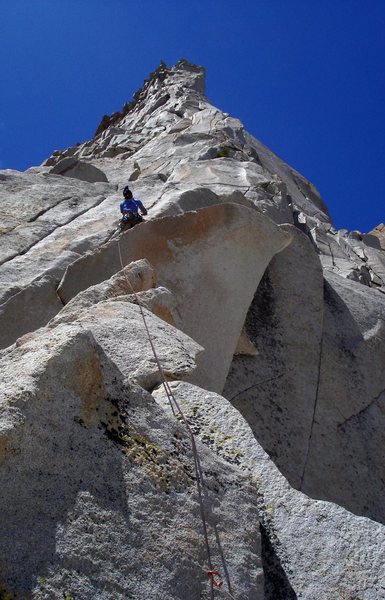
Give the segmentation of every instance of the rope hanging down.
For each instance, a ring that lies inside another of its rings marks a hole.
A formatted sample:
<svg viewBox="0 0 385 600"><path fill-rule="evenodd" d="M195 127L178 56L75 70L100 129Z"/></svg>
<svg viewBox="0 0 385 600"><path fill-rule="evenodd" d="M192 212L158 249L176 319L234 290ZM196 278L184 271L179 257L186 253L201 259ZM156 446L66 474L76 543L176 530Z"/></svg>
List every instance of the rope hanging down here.
<svg viewBox="0 0 385 600"><path fill-rule="evenodd" d="M205 545L207 556L207 560L209 568L207 572L210 582L211 599L214 600L214 587L220 589L223 584L223 581L215 579L220 577L220 573L214 568L212 563L206 515L204 507L203 496L204 481L194 435L188 422L165 377L165 374L156 351L148 326L145 314L139 298L132 285L126 273L124 274L129 288L131 288L132 292L139 307L140 312L155 361L159 371L162 383L172 410L174 416L180 416L190 436L191 443L193 454L198 497ZM121 268L123 271L124 267L121 251L120 239L118 238L117 242Z"/></svg>

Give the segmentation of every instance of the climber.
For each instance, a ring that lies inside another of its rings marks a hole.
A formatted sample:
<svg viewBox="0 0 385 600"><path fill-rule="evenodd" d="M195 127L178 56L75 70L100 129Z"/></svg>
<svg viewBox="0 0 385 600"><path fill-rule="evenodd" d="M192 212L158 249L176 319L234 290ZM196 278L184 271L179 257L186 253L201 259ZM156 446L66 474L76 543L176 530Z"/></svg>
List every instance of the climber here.
<svg viewBox="0 0 385 600"><path fill-rule="evenodd" d="M134 198L132 192L126 185L123 191L124 200L120 204L120 210L123 215L120 224L121 229L130 228L143 221L142 215L147 215L147 211L146 209L140 200Z"/></svg>

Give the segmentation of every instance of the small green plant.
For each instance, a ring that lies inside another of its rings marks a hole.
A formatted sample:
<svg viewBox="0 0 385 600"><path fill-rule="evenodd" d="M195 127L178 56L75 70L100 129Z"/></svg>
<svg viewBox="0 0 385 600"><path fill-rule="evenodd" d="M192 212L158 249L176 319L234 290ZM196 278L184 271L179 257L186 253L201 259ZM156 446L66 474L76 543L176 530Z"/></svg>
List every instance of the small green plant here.
<svg viewBox="0 0 385 600"><path fill-rule="evenodd" d="M238 450L233 448L230 451L233 456L237 457L241 458L240 457L244 456L244 454Z"/></svg>
<svg viewBox="0 0 385 600"><path fill-rule="evenodd" d="M5 585L1 582L0 583L0 600L13 600L15 596L14 597L14 593L8 590L7 589Z"/></svg>
<svg viewBox="0 0 385 600"><path fill-rule="evenodd" d="M228 157L229 157L230 151L231 150L227 147L222 147L224 148L219 149L217 153L217 158Z"/></svg>

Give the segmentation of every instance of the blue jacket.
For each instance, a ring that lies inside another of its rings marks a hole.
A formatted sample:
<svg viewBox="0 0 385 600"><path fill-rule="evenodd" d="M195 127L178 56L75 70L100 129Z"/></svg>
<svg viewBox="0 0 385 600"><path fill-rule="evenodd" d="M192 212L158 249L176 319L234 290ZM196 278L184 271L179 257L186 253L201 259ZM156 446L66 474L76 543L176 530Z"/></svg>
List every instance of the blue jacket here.
<svg viewBox="0 0 385 600"><path fill-rule="evenodd" d="M130 200L126 199L120 203L120 210L123 215L128 212L131 212L137 215L140 208L141 214L147 215L147 211L144 206L141 202L140 200L134 198Z"/></svg>

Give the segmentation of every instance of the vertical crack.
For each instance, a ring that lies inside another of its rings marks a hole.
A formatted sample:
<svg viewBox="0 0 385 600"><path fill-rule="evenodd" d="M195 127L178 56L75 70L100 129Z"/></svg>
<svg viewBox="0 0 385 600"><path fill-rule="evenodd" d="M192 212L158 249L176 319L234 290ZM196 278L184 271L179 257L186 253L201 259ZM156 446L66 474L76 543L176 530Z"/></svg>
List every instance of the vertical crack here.
<svg viewBox="0 0 385 600"><path fill-rule="evenodd" d="M330 253L332 260L332 264L335 268L336 264L335 261L334 256L330 242L327 242L330 252Z"/></svg>
<svg viewBox="0 0 385 600"><path fill-rule="evenodd" d="M324 328L324 304L323 307L321 327L321 335L319 356L318 367L318 372L314 403L313 407L312 418L308 440L302 472L300 482L299 490L302 491L304 479L308 463L308 461L313 434L316 414L318 405L319 391L321 380L322 354L323 355Z"/></svg>

